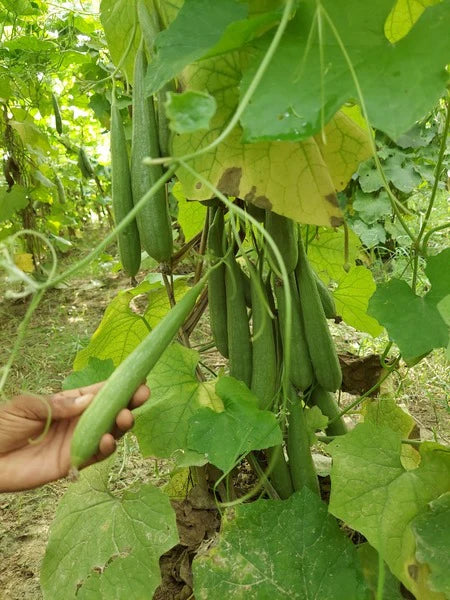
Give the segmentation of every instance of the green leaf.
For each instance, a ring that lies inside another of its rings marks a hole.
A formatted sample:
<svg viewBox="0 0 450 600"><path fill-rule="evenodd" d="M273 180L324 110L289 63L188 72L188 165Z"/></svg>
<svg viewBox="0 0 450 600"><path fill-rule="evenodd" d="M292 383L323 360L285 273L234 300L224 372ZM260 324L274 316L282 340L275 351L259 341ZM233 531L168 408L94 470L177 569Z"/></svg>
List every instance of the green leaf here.
<svg viewBox="0 0 450 600"><path fill-rule="evenodd" d="M23 143L30 151L42 156L47 156L47 154L51 152L51 148L49 144L47 136L35 125L30 120L22 121L13 120L9 122L19 135Z"/></svg>
<svg viewBox="0 0 450 600"><path fill-rule="evenodd" d="M407 359L422 355L435 348L447 347L449 340L448 327L433 301L433 294L429 298L416 296L405 281L397 279L392 280L378 286L369 303L368 314L377 319L379 323L386 328L390 338L397 344L403 356ZM448 275L442 273L439 277L445 277Z"/></svg>
<svg viewBox="0 0 450 600"><path fill-rule="evenodd" d="M176 182L172 189L172 193L178 202L178 215L177 219L183 231L186 240L190 240L203 229L205 222L207 207L196 201L188 201L185 196L180 182Z"/></svg>
<svg viewBox="0 0 450 600"><path fill-rule="evenodd" d="M200 58L220 40L226 29L232 22L247 18L247 9L244 4L236 0L216 0L212 3L208 0L186 0L169 28L157 34L155 41L155 55L149 67L146 79L149 93L155 93L166 83L179 74L184 67Z"/></svg>
<svg viewBox="0 0 450 600"><path fill-rule="evenodd" d="M146 279L151 282L154 287L149 293L149 297L148 306L144 314L144 318L149 324L151 328L155 327L170 310L171 306L165 287L162 283L161 275L158 273L155 278L151 277L156 274L150 274ZM175 299L178 302L190 288L185 279L184 276L175 276L173 288Z"/></svg>
<svg viewBox="0 0 450 600"><path fill-rule="evenodd" d="M408 438L414 427L415 422L413 418L399 407L392 396L385 394L374 398L369 399L364 402L362 414L364 415L364 421L373 423L375 425L388 427L397 433L403 438Z"/></svg>
<svg viewBox="0 0 450 600"><path fill-rule="evenodd" d="M362 191L369 194L377 191L384 187L383 181L380 175L373 159L369 159L360 165L358 171L359 181Z"/></svg>
<svg viewBox="0 0 450 600"><path fill-rule="evenodd" d="M62 386L63 391L86 386L106 380L111 375L114 370L114 364L111 359L101 360L91 355L88 359L88 363L85 368L74 372L64 379Z"/></svg>
<svg viewBox="0 0 450 600"><path fill-rule="evenodd" d="M282 433L275 414L269 411L260 410L258 398L250 391L244 383L231 377L220 377L214 389L223 402L224 411L218 412L210 408L201 408L190 418L188 436L188 447L205 455L206 459L227 474L249 451L268 448L281 444L283 440Z"/></svg>
<svg viewBox="0 0 450 600"><path fill-rule="evenodd" d="M358 215L365 223L370 224L376 223L376 221L391 213L391 204L387 193L383 189L376 198L372 195L364 193L363 191L358 189L355 194L355 198L353 205L354 210L357 211Z"/></svg>
<svg viewBox="0 0 450 600"><path fill-rule="evenodd" d="M431 570L430 579L430 587L433 591L445 593L446 597L450 597L450 556L449 551L450 529L450 493L446 493L430 503L430 511L420 514L413 520L411 525L416 538L417 549L416 554L417 559L422 563L427 563Z"/></svg>
<svg viewBox="0 0 450 600"><path fill-rule="evenodd" d="M349 433L334 440L328 447L334 461L331 474L332 488L329 508L331 513L345 521L348 526L361 532L382 555L393 574L400 579L407 588L419 598L430 598L425 572L415 557L415 541L410 522L426 509L429 502L448 491L450 479L450 453L443 447L433 443L425 442L420 447L420 466L407 471L402 464L402 450L401 435L387 427L380 427L367 422L358 425Z"/></svg>
<svg viewBox="0 0 450 600"><path fill-rule="evenodd" d="M213 382L201 383L196 378L195 373L199 358L199 354L178 344L174 344L167 349L149 375L148 384L151 390L151 396L144 406L135 411L136 422L133 431L137 438L141 452L145 456L153 456L163 458L175 458L180 466L204 464L206 461L202 455L189 449L187 438L190 417L203 406L211 406L218 410L224 407L215 394Z"/></svg>
<svg viewBox="0 0 450 600"><path fill-rule="evenodd" d="M14 216L17 211L21 210L27 206L29 201L27 195L27 189L21 186L16 184L9 191L5 188L0 188L0 224Z"/></svg>
<svg viewBox="0 0 450 600"><path fill-rule="evenodd" d="M116 555L110 558L104 570L100 572L96 569L89 575L76 595L76 600L107 600L123 598L148 598L148 594L156 588L159 582L155 568L153 578L149 579L148 569L142 569L143 565L141 561L137 561L133 554L125 557L121 555Z"/></svg>
<svg viewBox="0 0 450 600"><path fill-rule="evenodd" d="M311 446L317 442L316 431L325 431L329 418L323 414L318 406L313 406L304 411L306 423L310 438L310 444Z"/></svg>
<svg viewBox="0 0 450 600"><path fill-rule="evenodd" d="M409 158L403 153L396 151L390 151L390 155L383 165L384 172L388 180L401 192L409 194L420 184L422 180L419 174L414 170L414 166Z"/></svg>
<svg viewBox="0 0 450 600"><path fill-rule="evenodd" d="M369 301L375 291L376 287L371 271L363 266L352 266L348 272L341 270L339 276L335 276L338 287L333 291L337 312L343 319L348 324L360 331L364 331L375 337L381 334L383 329L377 321L367 314Z"/></svg>
<svg viewBox="0 0 450 600"><path fill-rule="evenodd" d="M323 281L327 284L332 280L339 281L345 274L344 266L346 263L345 250L345 238L343 229L334 230L319 228L313 238L304 230L304 240L308 239L307 251L308 255L308 259L314 269ZM351 231L349 231L348 250L348 261L352 265L359 256L361 244L357 236Z"/></svg>
<svg viewBox="0 0 450 600"><path fill-rule="evenodd" d="M190 91L177 94L170 92L167 93L167 100L164 105L166 110L166 114L170 121L170 128L177 133L188 133L202 129L208 129L210 121L216 112L217 106L215 98L206 93Z"/></svg>
<svg viewBox="0 0 450 600"><path fill-rule="evenodd" d="M245 505L240 505L224 516L218 543L205 554L196 556L193 563L194 591L196 599L225 598L229 600L251 600L295 598L301 599L318 598L332 600L352 599L357 600L367 598L366 590L359 567L355 547L339 529L337 523L327 512L327 508L313 492L304 486L301 491L294 494L285 501L261 500Z"/></svg>
<svg viewBox="0 0 450 600"><path fill-rule="evenodd" d="M100 19L102 24L113 63L117 66L121 65L123 71L130 82L133 82L135 56L140 42L140 36L136 33L138 30L136 26L136 8L135 3L128 0L101 0L100 11ZM131 50L127 53L132 37Z"/></svg>
<svg viewBox="0 0 450 600"><path fill-rule="evenodd" d="M432 109L443 95L448 77L445 68L449 60L450 38L447 34L450 15L449 2L443 2L427 9L406 37L392 45L384 36L384 24L392 6L392 0L378 0L368 12L366 5L358 0L323 0L317 17L318 6L316 0L306 0L288 26L279 46L241 120L244 128L244 140L250 142L272 139L301 140L316 134L333 116L345 102L358 97L347 59L342 50L343 45L356 74L371 124L395 139ZM269 34L255 42L257 50L243 78L241 94L246 92L273 36ZM410 77L411 71L418 74L419 80ZM329 21L333 22L334 32Z"/></svg>
<svg viewBox="0 0 450 600"><path fill-rule="evenodd" d="M0 98L4 101L8 101L11 96L13 92L11 86L9 78L8 78L4 76L0 76Z"/></svg>
<svg viewBox="0 0 450 600"><path fill-rule="evenodd" d="M376 223L372 225L368 225L364 222L358 219L352 221L351 226L353 230L359 237L364 245L369 249L384 243L386 240L386 232L382 224Z"/></svg>
<svg viewBox="0 0 450 600"><path fill-rule="evenodd" d="M38 7L36 3L29 0L1 0L1 4L9 11L16 15L25 16L37 15L41 12Z"/></svg>
<svg viewBox="0 0 450 600"><path fill-rule="evenodd" d="M107 463L88 468L82 474L79 482L72 485L60 503L53 523L41 571L41 584L45 599L53 600L61 595L63 589L65 598L99 599L133 597L126 595L136 576L136 590L146 592L139 597L150 597L160 582L159 557L178 542L175 514L166 495L160 490L150 485L139 485L126 491L119 497L108 490L109 460ZM118 586L114 594L110 593L114 585Z"/></svg>
<svg viewBox="0 0 450 600"><path fill-rule="evenodd" d="M364 576L374 597L377 591L378 582L379 556L375 549L366 542L358 546L357 550ZM383 592L383 598L386 600L403 600L404 598L401 592L401 584L399 580L393 576L385 563L385 576Z"/></svg>
<svg viewBox="0 0 450 600"><path fill-rule="evenodd" d="M427 301L437 306L441 302L450 295L450 248L446 248L437 255L428 257L425 272L432 285L431 289L426 296Z"/></svg>

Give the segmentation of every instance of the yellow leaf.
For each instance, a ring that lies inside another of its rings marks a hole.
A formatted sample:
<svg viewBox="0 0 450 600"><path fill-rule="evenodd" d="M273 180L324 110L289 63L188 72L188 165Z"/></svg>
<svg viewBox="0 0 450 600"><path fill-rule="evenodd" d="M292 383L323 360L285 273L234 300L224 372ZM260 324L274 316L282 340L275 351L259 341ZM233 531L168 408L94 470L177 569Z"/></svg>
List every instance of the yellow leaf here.
<svg viewBox="0 0 450 600"><path fill-rule="evenodd" d="M35 268L34 266L32 254L25 253L15 255L14 259L15 265L25 273L30 273L34 272Z"/></svg>
<svg viewBox="0 0 450 600"><path fill-rule="evenodd" d="M353 266L348 273L344 271L339 279L337 279L338 287L333 293L335 299L337 311L342 317L346 323L361 331L364 331L375 337L381 334L383 329L378 322L367 314L368 303L376 288L371 271L363 266Z"/></svg>
<svg viewBox="0 0 450 600"><path fill-rule="evenodd" d="M351 178L360 162L370 157L371 153L371 148L367 132L362 128L351 118L342 112L337 112L331 122L326 125L324 132L326 142L324 145L321 134L314 137L319 147L322 156L326 164L336 190L340 191L344 189Z"/></svg>
<svg viewBox="0 0 450 600"><path fill-rule="evenodd" d="M420 17L427 7L437 4L441 0L398 0L388 16L385 25L385 34L388 40L393 43L397 42L407 34Z"/></svg>

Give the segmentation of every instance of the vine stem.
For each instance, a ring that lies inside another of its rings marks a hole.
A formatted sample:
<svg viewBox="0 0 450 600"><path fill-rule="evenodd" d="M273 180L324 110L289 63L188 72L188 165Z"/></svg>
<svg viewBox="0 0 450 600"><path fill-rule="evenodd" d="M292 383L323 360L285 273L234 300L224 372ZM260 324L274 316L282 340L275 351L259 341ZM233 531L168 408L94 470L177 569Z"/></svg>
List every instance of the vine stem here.
<svg viewBox="0 0 450 600"><path fill-rule="evenodd" d="M416 292L419 262L419 256L425 247L424 243L422 247L420 243L424 234L431 215L432 209L436 198L439 181L439 178L442 168L450 122L450 105L448 101L446 103L446 118L437 162L435 170L433 186L429 202L425 216L414 245L413 273L412 282L412 288L413 292ZM426 238L427 242L430 238Z"/></svg>
<svg viewBox="0 0 450 600"><path fill-rule="evenodd" d="M428 231L426 235L424 236L422 245L424 257L425 256L426 258L427 254L427 247L429 240L430 237L435 233L441 230L443 230L450 227L450 223L446 223L446 224L441 225L434 228Z"/></svg>
<svg viewBox="0 0 450 600"><path fill-rule="evenodd" d="M294 0L286 0L286 2L281 19L275 34L263 59L260 63L256 72L247 90L243 96L228 124L217 138L208 145L192 153L179 157L164 157L147 159L150 164L170 164L178 162L190 160L207 153L214 149L227 138L237 124L248 105L263 77L279 45L290 18L294 5Z"/></svg>
<svg viewBox="0 0 450 600"><path fill-rule="evenodd" d="M33 296L25 315L18 327L18 333L14 345L7 362L3 367L0 382L0 394L3 394L3 390L8 376L13 363L25 337L28 325L35 311L40 303L45 292L45 290L41 289Z"/></svg>
<svg viewBox="0 0 450 600"><path fill-rule="evenodd" d="M87 256L79 261L65 272L49 280L41 288L46 289L51 288L65 280L84 268L101 253L102 250L115 240L116 236L133 220L143 207L152 197L175 173L176 167L172 165L155 183L126 216L104 239L101 243L96 246Z"/></svg>

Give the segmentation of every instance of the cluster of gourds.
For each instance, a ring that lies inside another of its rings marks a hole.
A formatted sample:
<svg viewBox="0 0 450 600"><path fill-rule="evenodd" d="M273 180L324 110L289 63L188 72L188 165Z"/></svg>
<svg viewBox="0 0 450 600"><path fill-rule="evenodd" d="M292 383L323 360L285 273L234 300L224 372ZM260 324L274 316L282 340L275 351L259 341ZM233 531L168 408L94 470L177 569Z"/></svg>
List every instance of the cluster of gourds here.
<svg viewBox="0 0 450 600"><path fill-rule="evenodd" d="M222 260L217 269L210 274L208 284L210 322L215 343L221 354L229 360L230 374L248 385L258 398L261 408L278 411L280 404L281 385L287 330L290 340L289 377L290 383L288 410L287 445L289 480L286 473L279 485L274 481L279 493L284 497L306 484L317 490L317 481L312 463L302 401L317 405L331 421L340 414L333 393L341 387L342 374L335 346L326 319L337 317L333 296L313 270L308 260L298 226L292 220L271 211L259 211L264 226L277 246L285 264L288 280L283 283L274 253L266 242L255 248L258 259L256 263L244 257L243 245L236 243L227 225L223 208L219 205L210 209L208 247L213 260ZM338 418L327 431L331 435L345 433L345 424ZM289 286L291 301L291 322L286 324L287 317L285 284ZM274 470L275 480L283 467ZM284 460L284 452L279 453L279 462Z"/></svg>
<svg viewBox="0 0 450 600"><path fill-rule="evenodd" d="M164 113L160 106L158 111L153 96L147 94L145 87L145 77L147 70L147 60L145 36L143 36L135 57L132 108L132 127L131 156L128 155L124 126L114 93L111 111L111 157L112 179L112 201L116 224L122 220L163 174L163 165L143 165L143 159L150 157L159 157L167 148L161 148L167 138L167 126ZM166 262L170 260L173 249L173 239L166 190L163 185L147 202L133 221L120 232L118 238L120 259L125 272L133 278L139 270L141 259L141 247L153 258L159 262ZM142 31L146 31L143 24L148 17L147 11L143 10L139 13ZM146 8L140 3L141 8Z"/></svg>

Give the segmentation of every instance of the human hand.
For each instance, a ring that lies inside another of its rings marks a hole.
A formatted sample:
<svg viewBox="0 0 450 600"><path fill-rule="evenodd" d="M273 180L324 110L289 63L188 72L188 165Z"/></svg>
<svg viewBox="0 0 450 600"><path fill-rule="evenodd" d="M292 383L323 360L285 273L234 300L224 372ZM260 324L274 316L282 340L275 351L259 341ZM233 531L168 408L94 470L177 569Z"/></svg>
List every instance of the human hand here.
<svg viewBox="0 0 450 600"><path fill-rule="evenodd" d="M70 446L74 430L80 416L103 385L104 382L58 393L46 398L29 395L18 396L7 403L0 406L0 492L15 491L30 489L66 476L70 469ZM134 420L130 409L140 406L148 399L150 392L146 386L141 385L134 394L127 409L120 410L116 418L116 425L113 431L104 435L100 441L98 454L91 459L88 464L101 460L111 455L115 450L116 440L133 426ZM42 440L38 439L45 429L49 410L51 410L52 420L49 428Z"/></svg>

